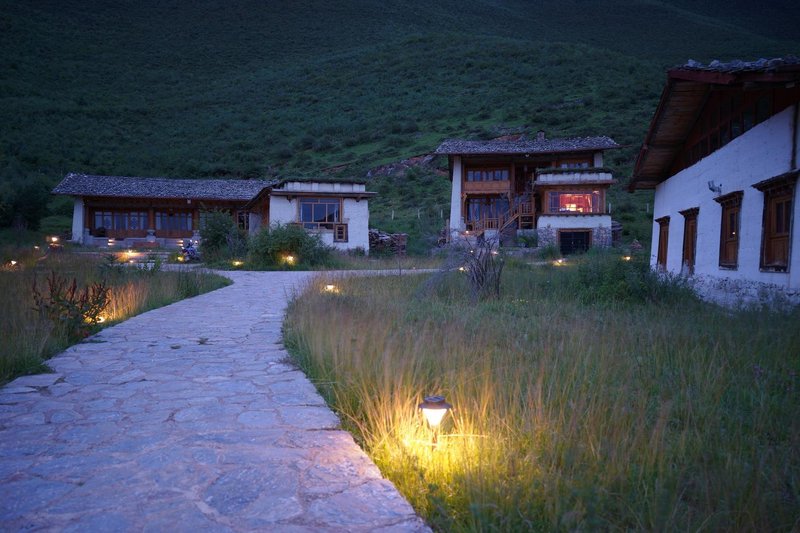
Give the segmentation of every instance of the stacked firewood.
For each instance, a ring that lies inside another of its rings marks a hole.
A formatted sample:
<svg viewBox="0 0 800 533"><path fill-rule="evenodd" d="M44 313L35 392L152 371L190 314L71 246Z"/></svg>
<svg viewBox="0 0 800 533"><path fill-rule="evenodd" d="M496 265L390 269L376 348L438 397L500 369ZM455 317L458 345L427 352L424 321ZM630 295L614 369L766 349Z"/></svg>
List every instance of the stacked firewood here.
<svg viewBox="0 0 800 533"><path fill-rule="evenodd" d="M369 236L370 252L378 254L389 254L405 256L406 250L408 235L404 233L391 234L386 232L375 229L369 229Z"/></svg>

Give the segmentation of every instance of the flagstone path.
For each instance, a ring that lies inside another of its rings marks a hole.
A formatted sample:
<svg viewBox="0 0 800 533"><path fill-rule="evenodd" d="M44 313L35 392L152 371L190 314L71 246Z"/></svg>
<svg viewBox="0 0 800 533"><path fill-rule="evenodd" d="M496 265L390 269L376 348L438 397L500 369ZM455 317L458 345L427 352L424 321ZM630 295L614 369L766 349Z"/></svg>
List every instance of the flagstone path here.
<svg viewBox="0 0 800 533"><path fill-rule="evenodd" d="M134 317L66 350L49 361L54 373L19 378L0 389L0 529L6 530L102 531L428 531L424 523L344 430L304 375L287 362L279 332L289 293L311 278L309 273L291 272L254 273L234 272L231 286Z"/></svg>

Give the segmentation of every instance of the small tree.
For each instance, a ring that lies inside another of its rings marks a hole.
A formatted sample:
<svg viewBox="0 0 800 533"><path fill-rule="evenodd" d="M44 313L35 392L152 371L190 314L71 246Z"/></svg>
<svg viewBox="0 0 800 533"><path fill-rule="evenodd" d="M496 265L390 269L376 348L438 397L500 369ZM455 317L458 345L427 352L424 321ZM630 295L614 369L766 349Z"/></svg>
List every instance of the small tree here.
<svg viewBox="0 0 800 533"><path fill-rule="evenodd" d="M216 210L206 212L204 226L201 230L202 243L201 252L206 261L222 260L244 255L247 250L247 238L245 232L238 227L229 213L224 211Z"/></svg>

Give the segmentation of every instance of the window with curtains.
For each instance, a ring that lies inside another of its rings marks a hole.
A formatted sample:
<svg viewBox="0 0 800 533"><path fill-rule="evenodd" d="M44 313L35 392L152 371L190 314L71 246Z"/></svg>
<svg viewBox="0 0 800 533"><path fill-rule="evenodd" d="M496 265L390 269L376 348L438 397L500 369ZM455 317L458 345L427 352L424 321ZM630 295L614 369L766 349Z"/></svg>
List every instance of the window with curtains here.
<svg viewBox="0 0 800 533"><path fill-rule="evenodd" d="M601 196L600 191L573 191L569 192L557 191L552 191L548 193L548 212L553 214L564 213L601 213Z"/></svg>

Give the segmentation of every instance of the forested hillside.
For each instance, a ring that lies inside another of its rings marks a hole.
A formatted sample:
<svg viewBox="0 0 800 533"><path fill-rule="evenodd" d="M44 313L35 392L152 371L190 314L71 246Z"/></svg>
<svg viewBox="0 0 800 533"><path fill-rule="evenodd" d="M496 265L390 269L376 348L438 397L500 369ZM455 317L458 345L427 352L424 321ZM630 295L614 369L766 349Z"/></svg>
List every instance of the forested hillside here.
<svg viewBox="0 0 800 533"><path fill-rule="evenodd" d="M47 191L67 172L178 177L252 177L280 174L319 174L334 166L344 176L363 176L370 168L433 150L444 137L490 137L509 132L546 130L549 135L610 135L626 147L611 155L619 177L624 180L656 104L667 67L687 61L800 54L800 3L785 1L763 4L743 1L709 2L630 0L599 2L584 0L463 0L383 2L269 1L168 1L106 2L86 0L0 2L0 226L24 222L34 228L41 216L69 214L68 201L48 199ZM382 194L372 203L373 225L420 234L436 224L446 202L447 180L420 168L407 177L376 177L369 188ZM634 212L647 200L616 193L611 201Z"/></svg>

